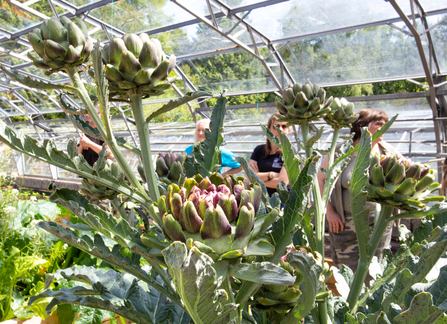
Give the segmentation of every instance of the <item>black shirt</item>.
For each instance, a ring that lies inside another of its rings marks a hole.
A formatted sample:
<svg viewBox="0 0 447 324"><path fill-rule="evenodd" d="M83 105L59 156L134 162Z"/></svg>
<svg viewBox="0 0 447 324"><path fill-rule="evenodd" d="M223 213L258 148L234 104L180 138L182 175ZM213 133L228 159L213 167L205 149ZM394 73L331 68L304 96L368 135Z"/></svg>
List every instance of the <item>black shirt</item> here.
<svg viewBox="0 0 447 324"><path fill-rule="evenodd" d="M98 160L99 156L100 155L90 148L82 150L82 154L87 162L89 163L89 165L93 167L93 164ZM103 145L104 141L97 139L86 134L85 135L93 142L101 146Z"/></svg>
<svg viewBox="0 0 447 324"><path fill-rule="evenodd" d="M273 154L265 157L266 150L265 152L265 144L257 146L254 150L250 158L258 163L258 168L259 172L271 172L271 171L279 173L284 164L282 154ZM268 194L271 195L276 192L276 189L267 187Z"/></svg>

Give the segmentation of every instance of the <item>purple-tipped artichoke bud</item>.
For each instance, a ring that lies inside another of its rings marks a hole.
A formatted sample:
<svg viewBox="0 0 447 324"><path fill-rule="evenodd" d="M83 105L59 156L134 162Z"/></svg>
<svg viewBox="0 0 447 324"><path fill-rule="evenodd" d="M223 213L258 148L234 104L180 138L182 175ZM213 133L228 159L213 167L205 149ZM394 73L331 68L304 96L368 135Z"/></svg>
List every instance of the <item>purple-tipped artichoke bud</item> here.
<svg viewBox="0 0 447 324"><path fill-rule="evenodd" d="M191 201L188 201L183 204L181 211L180 219L180 223L186 232L193 234L199 232L203 222L201 217L198 214L194 205Z"/></svg>
<svg viewBox="0 0 447 324"><path fill-rule="evenodd" d="M202 219L204 219L206 212L207 209L211 207L214 207L214 200L212 195L208 196L203 195L203 196L193 202L196 209L199 215Z"/></svg>
<svg viewBox="0 0 447 324"><path fill-rule="evenodd" d="M254 199L253 190L243 190L241 193L241 199L239 203L238 202L239 207L239 211L241 210L242 206L249 206L249 204L253 205L254 201Z"/></svg>
<svg viewBox="0 0 447 324"><path fill-rule="evenodd" d="M182 187L182 189L181 187L178 193L180 196L182 200L182 204L185 203L187 199L186 194L187 191L186 188Z"/></svg>
<svg viewBox="0 0 447 324"><path fill-rule="evenodd" d="M206 190L208 192L216 192L217 190L216 186L214 184L210 184Z"/></svg>
<svg viewBox="0 0 447 324"><path fill-rule="evenodd" d="M396 163L397 162L397 158L394 156L384 156L386 157L381 160L381 165L383 169L384 175L387 176L391 169Z"/></svg>
<svg viewBox="0 0 447 324"><path fill-rule="evenodd" d="M200 230L201 237L203 240L210 239L216 239L221 237L226 236L231 234L231 226L228 221L222 208L218 205L213 211L212 207L206 210L205 217Z"/></svg>
<svg viewBox="0 0 447 324"><path fill-rule="evenodd" d="M234 184L231 176L229 175L227 175L227 176L223 178L223 184L228 187L229 190L232 191L233 191L233 186Z"/></svg>
<svg viewBox="0 0 447 324"><path fill-rule="evenodd" d="M239 238L249 235L254 226L255 212L253 205L249 203L248 206L243 206L240 209L239 215L236 227L236 231L234 239L236 240Z"/></svg>
<svg viewBox="0 0 447 324"><path fill-rule="evenodd" d="M429 174L430 168L427 164L424 164L421 168L420 180L421 179L425 177L425 176Z"/></svg>
<svg viewBox="0 0 447 324"><path fill-rule="evenodd" d="M420 179L421 169L421 165L419 164L413 164L407 169L406 174L406 178L409 178L418 180Z"/></svg>
<svg viewBox="0 0 447 324"><path fill-rule="evenodd" d="M172 168L171 167L175 160L175 154L170 152L166 154L162 157L165 159L166 164L168 168Z"/></svg>
<svg viewBox="0 0 447 324"><path fill-rule="evenodd" d="M405 167L403 162L401 161L397 161L392 167L386 177L386 181L391 184L395 185L399 185L405 178Z"/></svg>
<svg viewBox="0 0 447 324"><path fill-rule="evenodd" d="M169 170L163 157L159 157L156 161L156 166L155 170L159 177L165 177L169 174Z"/></svg>
<svg viewBox="0 0 447 324"><path fill-rule="evenodd" d="M172 195L171 202L171 211L176 220L179 221L182 208L182 200L181 196L177 193L175 193Z"/></svg>
<svg viewBox="0 0 447 324"><path fill-rule="evenodd" d="M236 201L236 199L234 195L229 196L222 195L224 196L221 196L217 204L221 207L225 214L228 220L228 222L231 222L235 220L238 216L238 205Z"/></svg>
<svg viewBox="0 0 447 324"><path fill-rule="evenodd" d="M245 188L244 186L240 184L236 184L233 189L233 193L235 196L236 200L239 206L239 203L240 205L242 191L246 189Z"/></svg>
<svg viewBox="0 0 447 324"><path fill-rule="evenodd" d="M180 179L182 172L183 174L183 169L182 165L178 162L175 162L171 165L170 170L168 175L168 179L172 181L177 181Z"/></svg>
<svg viewBox="0 0 447 324"><path fill-rule="evenodd" d="M231 192L230 188L227 188L229 187L223 184L217 187L218 191L225 194L229 196L230 194L231 196Z"/></svg>
<svg viewBox="0 0 447 324"><path fill-rule="evenodd" d="M135 57L139 57L141 51L143 46L143 44L139 36L135 34L125 34L123 38L127 50L133 53Z"/></svg>
<svg viewBox="0 0 447 324"><path fill-rule="evenodd" d="M377 154L376 154L371 157L370 168L371 168L375 165L377 164L380 165L380 156Z"/></svg>
<svg viewBox="0 0 447 324"><path fill-rule="evenodd" d="M255 214L257 213L259 209L262 196L262 189L260 185L256 183L252 186L253 192L253 204L255 212Z"/></svg>
<svg viewBox="0 0 447 324"><path fill-rule="evenodd" d="M179 222L174 219L174 217L170 214L165 214L165 216L163 216L163 227L166 234L171 240L176 241L186 242L186 238L182 230L182 228Z"/></svg>
<svg viewBox="0 0 447 324"><path fill-rule="evenodd" d="M180 189L176 184L172 184L168 186L166 199L165 199L168 210L171 210L171 202L172 196L180 191Z"/></svg>

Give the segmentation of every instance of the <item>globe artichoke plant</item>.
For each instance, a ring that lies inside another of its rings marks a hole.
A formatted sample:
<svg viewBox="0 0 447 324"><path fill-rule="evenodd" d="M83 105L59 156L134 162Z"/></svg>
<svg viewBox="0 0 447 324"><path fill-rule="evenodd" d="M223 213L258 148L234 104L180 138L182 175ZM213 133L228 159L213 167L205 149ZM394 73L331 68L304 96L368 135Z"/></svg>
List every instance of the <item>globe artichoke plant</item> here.
<svg viewBox="0 0 447 324"><path fill-rule="evenodd" d="M402 160L392 156L384 156L374 155L371 160L369 183L367 187L368 195L367 199L382 204L391 205L403 210L411 211L421 207L425 207L424 203L428 201L444 201L444 196L427 197L433 192L439 189L439 183L435 182L433 172L428 165L424 165L417 163L412 163L408 160Z"/></svg>
<svg viewBox="0 0 447 324"><path fill-rule="evenodd" d="M27 55L35 66L46 70L45 74L50 75L55 72L59 71L63 71L68 67L76 67L88 61L91 52L93 48L93 40L88 36L86 24L78 18L74 18L73 21L64 16L60 20L55 18L44 20L40 28L35 28L32 32L28 34L28 40L40 58L36 57L30 51Z"/></svg>
<svg viewBox="0 0 447 324"><path fill-rule="evenodd" d="M332 102L332 97L325 101L326 95L326 91L317 85L314 85L310 82L303 85L299 83L290 86L282 92L282 99L276 98L275 103L281 115L279 121L289 122L291 124L297 124L301 125L304 122L316 121L325 116L331 110L330 106Z"/></svg>
<svg viewBox="0 0 447 324"><path fill-rule="evenodd" d="M352 123L358 119L358 116L355 116L354 111L354 104L348 101L344 98L334 98L330 106L332 110L326 114L323 118L327 124L331 126L335 129L339 129L345 127L350 128L352 127Z"/></svg>
<svg viewBox="0 0 447 324"><path fill-rule="evenodd" d="M127 34L122 38L113 38L104 48L104 58L106 77L109 82L109 94L111 98L116 96L120 99L126 99L128 90L131 89L137 89L144 97L157 95L161 94L170 87L175 78L170 78L168 81L168 76L175 66L176 58L172 53L167 61L160 42L156 39L150 39L146 32L139 35L133 34ZM161 82L166 80L168 82Z"/></svg>
<svg viewBox="0 0 447 324"><path fill-rule="evenodd" d="M236 179L230 176L224 178L217 172L208 177L203 178L199 176L185 180L182 188L174 184L168 185L167 196L161 196L158 202L152 204L151 214L156 219L161 219L164 232L169 239L173 241L189 242L214 259L228 259L251 255L271 255L275 251L266 238L259 237L278 216L279 210L275 207L270 213L255 217L260 206L261 196L261 188L259 184L250 184L242 178Z"/></svg>
<svg viewBox="0 0 447 324"><path fill-rule="evenodd" d="M182 166L184 159L184 155L177 155L174 153L170 152L165 154L160 153L156 161L156 166L155 170L160 180L164 182L169 184L173 182L177 183L180 179L184 171Z"/></svg>

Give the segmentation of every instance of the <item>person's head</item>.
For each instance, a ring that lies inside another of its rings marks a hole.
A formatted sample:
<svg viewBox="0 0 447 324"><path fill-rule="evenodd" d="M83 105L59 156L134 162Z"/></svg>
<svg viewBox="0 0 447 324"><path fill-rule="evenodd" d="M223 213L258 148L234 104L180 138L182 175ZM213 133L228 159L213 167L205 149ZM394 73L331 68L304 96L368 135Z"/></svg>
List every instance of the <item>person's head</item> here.
<svg viewBox="0 0 447 324"><path fill-rule="evenodd" d="M210 121L209 119L202 119L198 121L197 121L194 135L195 141L195 143L199 142L205 139L205 129L209 129Z"/></svg>
<svg viewBox="0 0 447 324"><path fill-rule="evenodd" d="M289 134L290 127L286 127L287 122L278 122L278 117L274 115L272 115L269 119L267 125L268 129L277 137L279 137L275 126L276 126L281 129L282 132L287 135ZM272 149L272 144L268 138L267 137L265 149L266 153L266 157L269 155ZM280 148L277 152L281 153L281 152Z"/></svg>
<svg viewBox="0 0 447 324"><path fill-rule="evenodd" d="M360 139L361 135L361 131L363 127L368 127L368 131L373 134L385 124L389 119L387 113L381 110L367 108L363 109L357 113L358 119L352 124L351 133L354 133L353 141ZM384 138L381 136L378 141L380 141Z"/></svg>
<svg viewBox="0 0 447 324"><path fill-rule="evenodd" d="M85 118L88 123L89 121L89 123L92 128L96 128L97 127L93 120L88 113L87 115L86 113ZM96 110L99 115L100 116L101 116L101 112L98 104L97 106L96 104L95 108Z"/></svg>

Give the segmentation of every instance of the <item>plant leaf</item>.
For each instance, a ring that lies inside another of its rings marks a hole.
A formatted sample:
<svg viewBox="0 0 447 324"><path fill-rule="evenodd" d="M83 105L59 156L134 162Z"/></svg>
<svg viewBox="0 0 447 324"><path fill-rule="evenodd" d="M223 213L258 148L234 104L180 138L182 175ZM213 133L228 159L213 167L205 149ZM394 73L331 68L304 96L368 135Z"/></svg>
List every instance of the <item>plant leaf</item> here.
<svg viewBox="0 0 447 324"><path fill-rule="evenodd" d="M153 119L158 116L170 111L188 102L201 97L211 97L212 95L210 92L206 91L197 91L193 92L187 92L183 97L171 100L155 111L153 112L147 117L146 122L148 123Z"/></svg>
<svg viewBox="0 0 447 324"><path fill-rule="evenodd" d="M58 98L60 105L61 109L65 112L70 115L83 115L87 114L87 111L84 109L79 109L71 105L67 102L65 101L64 96L66 94L62 93L60 93L58 94Z"/></svg>
<svg viewBox="0 0 447 324"><path fill-rule="evenodd" d="M73 115L69 114L68 116L72 123L84 133L95 138L103 141L104 140L102 136L97 128L93 128L88 121L84 120L84 116L78 115Z"/></svg>
<svg viewBox="0 0 447 324"><path fill-rule="evenodd" d="M323 135L324 127L321 127L321 128L317 130L316 134L311 137L306 144L306 147L312 147L321 137Z"/></svg>
<svg viewBox="0 0 447 324"><path fill-rule="evenodd" d="M294 186L295 182L297 181L300 174L300 161L295 154L294 150L287 136L282 131L278 129L278 133L280 138L281 146L283 154L284 161L284 165L286 169L290 185Z"/></svg>
<svg viewBox="0 0 447 324"><path fill-rule="evenodd" d="M141 158L141 153L140 149L139 149L132 144L121 137L116 137L116 141L118 145L130 151L131 151L139 157Z"/></svg>
<svg viewBox="0 0 447 324"><path fill-rule="evenodd" d="M447 319L446 315L444 313L447 305L440 308L433 306L432 295L427 292L421 292L415 296L409 308L398 315L394 319L394 323L399 324L441 323L446 323ZM442 315L443 319L439 321Z"/></svg>
<svg viewBox="0 0 447 324"><path fill-rule="evenodd" d="M273 134L267 126L263 124L261 124L261 127L263 131L266 135L268 139L269 139L271 143L278 147L281 147L281 143L279 139L274 135Z"/></svg>
<svg viewBox="0 0 447 324"><path fill-rule="evenodd" d="M282 268L272 263L268 262L262 262L244 263L243 264L241 260L234 264L230 265L228 274L239 279L258 283L267 284L286 285L290 285L295 282L295 278L288 272Z"/></svg>
<svg viewBox="0 0 447 324"><path fill-rule="evenodd" d="M181 242L174 242L162 252L178 293L184 303L186 309L195 323L211 324L212 323L216 324L220 323L225 324L230 323L230 312L236 309L236 305L228 301L228 296L225 290L219 288L216 276L216 272L212 266L213 262L211 258L194 247L188 252L185 244Z"/></svg>
<svg viewBox="0 0 447 324"><path fill-rule="evenodd" d="M213 109L211 117L210 129L205 129L205 140L195 144L192 152L190 156L186 156L183 166L186 172L186 177L192 177L199 174L203 177L209 176L213 172L218 171L221 165L221 154L219 148L223 142L222 129L226 111L227 99L222 95L217 101Z"/></svg>
<svg viewBox="0 0 447 324"><path fill-rule="evenodd" d="M71 86L68 86L64 84L57 84L49 83L35 79L31 78L32 77L22 75L18 70L9 70L5 68L1 63L0 68L5 73L11 78L16 81L29 87L32 88L47 90L53 89L77 91L77 89Z"/></svg>

